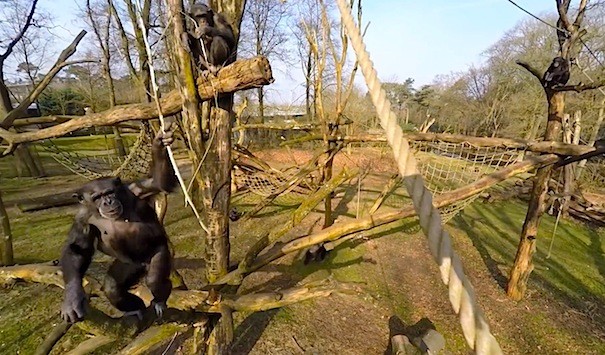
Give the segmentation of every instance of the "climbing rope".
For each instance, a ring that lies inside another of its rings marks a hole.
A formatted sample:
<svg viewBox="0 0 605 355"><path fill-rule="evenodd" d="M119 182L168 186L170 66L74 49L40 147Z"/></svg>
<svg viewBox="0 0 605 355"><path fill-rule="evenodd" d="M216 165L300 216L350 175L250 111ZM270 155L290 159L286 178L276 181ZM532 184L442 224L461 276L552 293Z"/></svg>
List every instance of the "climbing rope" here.
<svg viewBox="0 0 605 355"><path fill-rule="evenodd" d="M386 132L387 140L392 149L407 190L411 197L422 228L428 239L430 251L439 265L443 282L449 286L449 298L455 312L459 313L461 326L468 345L479 354L501 354L502 352L497 341L490 331L489 326L481 310L476 301L473 287L463 271L462 263L457 253L453 250L451 238L442 225L441 217L438 210L433 206L433 199L429 190L425 187L423 179L418 170L416 160L410 150L409 143L403 136L401 127L397 124L397 118L393 111L379 80L348 6L344 0L337 0L343 23L356 53L359 64L367 84L372 101L376 108L381 125Z"/></svg>

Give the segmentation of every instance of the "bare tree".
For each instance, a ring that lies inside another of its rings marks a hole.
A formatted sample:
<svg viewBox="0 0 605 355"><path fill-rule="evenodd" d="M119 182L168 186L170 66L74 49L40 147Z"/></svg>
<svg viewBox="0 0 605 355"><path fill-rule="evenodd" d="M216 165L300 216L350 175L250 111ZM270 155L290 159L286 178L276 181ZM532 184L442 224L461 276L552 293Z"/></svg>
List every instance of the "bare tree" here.
<svg viewBox="0 0 605 355"><path fill-rule="evenodd" d="M552 165L538 170L535 179L526 219L523 227L515 261L511 271L507 289L508 296L516 300L521 299L525 292L528 280L533 268L532 257L536 250L536 240L540 219L546 208L545 199L552 171ZM581 92L605 86L605 79L590 84L562 85L553 86L546 85L543 73L526 62L518 61L516 62L528 71L537 79L544 89L548 103L548 121L544 138L548 141L561 140L561 125L563 121L565 108L565 93L569 91ZM582 38L586 33L583 23L586 12L587 0L580 0L574 20L570 16L570 6L571 0L555 0L559 17L556 26L556 33L559 46L558 56L562 57L569 62L576 58L583 47L584 43Z"/></svg>
<svg viewBox="0 0 605 355"><path fill-rule="evenodd" d="M96 37L97 43L101 50L102 54L102 66L108 89L109 108L113 108L116 104L116 99L114 81L112 76L111 63L112 51L110 47L110 31L112 20L111 0L98 1L94 9L90 0L87 0L85 10L90 25ZM117 126L113 126L115 146L118 156L125 156L126 152L119 128Z"/></svg>
<svg viewBox="0 0 605 355"><path fill-rule="evenodd" d="M248 55L262 55L267 57L274 63L279 61L287 63L289 59L289 51L287 45L289 38L289 32L285 26L291 14L290 4L281 0L248 0L245 10L242 25L241 43L239 47L241 52ZM258 114L262 124L264 121L264 87L257 88L258 104Z"/></svg>
<svg viewBox="0 0 605 355"><path fill-rule="evenodd" d="M321 40L317 36L319 35L321 26L321 8L318 0L310 0L308 1L301 1L297 2L296 15L296 22L293 27L294 34L297 44L298 55L300 59L301 67L305 80L305 105L307 117L314 119L317 115L316 99L317 89L314 84L317 82L317 59L314 55L313 48L313 43L317 43Z"/></svg>
<svg viewBox="0 0 605 355"><path fill-rule="evenodd" d="M5 130L9 129L13 126L14 120L23 115L26 110L36 99L57 73L63 68L71 63L66 61L75 51L78 44L84 36L86 32L81 32L74 40L60 55L58 59L48 72L35 86L28 95L26 95L14 109L10 98L10 94L7 84L5 74L7 60L14 52L16 47L34 23L34 17L38 0L32 0L26 12L25 18L22 12L11 16L10 11L17 8L6 7L2 7L3 13L0 15L6 19L7 14L11 20L17 19L25 19L14 33L6 24L11 21L4 20L0 21L0 66L0 127ZM3 264L12 264L12 246L11 242L9 221L6 213L0 213L0 218L2 218L3 234ZM31 158L31 155L23 154L21 158L25 159L29 169L33 176L39 175L40 171ZM24 3L16 0L15 6ZM28 148L24 146L19 149L25 149Z"/></svg>

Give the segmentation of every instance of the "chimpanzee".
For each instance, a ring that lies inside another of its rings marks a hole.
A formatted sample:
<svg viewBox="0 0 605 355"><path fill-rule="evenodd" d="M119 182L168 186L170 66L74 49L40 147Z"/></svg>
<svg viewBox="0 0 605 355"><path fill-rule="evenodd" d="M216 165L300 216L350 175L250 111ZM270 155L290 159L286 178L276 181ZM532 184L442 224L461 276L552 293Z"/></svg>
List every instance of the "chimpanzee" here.
<svg viewBox="0 0 605 355"><path fill-rule="evenodd" d="M202 69L206 69L215 74L224 66L232 63L235 59L235 49L236 45L235 36L232 28L223 15L214 11L208 6L204 4L193 4L190 9L187 23L187 27L191 44L191 49L196 53L201 53L198 62ZM204 55L208 56L205 59ZM203 45L203 52L201 45Z"/></svg>
<svg viewBox="0 0 605 355"><path fill-rule="evenodd" d="M96 248L102 252L115 258L108 271L103 284L103 290L112 305L129 315L136 315L141 319L145 308L144 301L127 291L143 277L154 298L152 302L156 314L161 317L166 307L166 301L170 295L172 286L169 277L171 270L172 259L165 230L158 220L150 201L152 196L161 192L169 192L173 190L177 182L174 170L168 159L166 147L173 142L173 134L169 125L165 133L158 133L152 144L153 158L150 178L129 184L123 182L118 178L102 178L89 182L75 193L81 205L76 215L61 256L60 263L65 284L64 299L61 309L62 318L69 322L77 322L85 316L86 298L82 285L82 279L90 263Z"/></svg>
<svg viewBox="0 0 605 355"><path fill-rule="evenodd" d="M555 57L547 70L544 74L543 79L543 84L545 88L552 88L557 86L561 86L565 85L568 81L570 77L570 69L569 62L565 58L561 57Z"/></svg>

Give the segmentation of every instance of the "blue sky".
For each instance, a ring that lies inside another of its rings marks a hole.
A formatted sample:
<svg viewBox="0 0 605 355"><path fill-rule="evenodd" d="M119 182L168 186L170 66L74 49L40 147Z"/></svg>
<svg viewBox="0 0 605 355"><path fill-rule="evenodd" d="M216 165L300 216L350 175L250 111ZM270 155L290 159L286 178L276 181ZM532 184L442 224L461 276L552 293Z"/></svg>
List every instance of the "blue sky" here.
<svg viewBox="0 0 605 355"><path fill-rule="evenodd" d="M481 53L521 20L530 17L505 0L364 0L364 20L371 23L365 38L365 42L381 79L385 81L402 81L409 77L415 78L415 86L431 83L436 75L466 70L471 64L479 63L482 59ZM62 28L55 31L59 36L65 35L65 40L56 42L59 49L64 47L78 32L81 28L74 20L84 0L41 0L42 5L51 11ZM301 100L303 91L301 74L298 66L287 68L274 65L274 75L276 80L269 91L269 101L286 102ZM555 0L516 0L518 4L535 14L542 15L555 10ZM357 82L363 85L361 77Z"/></svg>

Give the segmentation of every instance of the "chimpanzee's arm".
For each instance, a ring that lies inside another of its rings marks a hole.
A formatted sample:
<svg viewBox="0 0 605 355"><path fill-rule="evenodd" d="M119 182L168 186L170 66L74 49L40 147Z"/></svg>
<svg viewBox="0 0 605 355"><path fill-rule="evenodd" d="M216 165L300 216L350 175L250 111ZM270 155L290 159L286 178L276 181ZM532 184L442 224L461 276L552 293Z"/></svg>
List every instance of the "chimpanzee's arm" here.
<svg viewBox="0 0 605 355"><path fill-rule="evenodd" d="M232 51L235 46L235 37L232 29L226 20L221 15L215 14L214 18L215 26L204 26L201 30L204 34L208 36L213 38L217 36L221 37L226 41Z"/></svg>
<svg viewBox="0 0 605 355"><path fill-rule="evenodd" d="M167 125L165 133L159 132L154 139L152 146L152 152L151 177L147 179L138 182L132 183L129 187L134 194L140 198L145 198L163 192L171 192L177 186L177 179L173 168L168 156L167 148L173 141L173 131Z"/></svg>
<svg viewBox="0 0 605 355"><path fill-rule="evenodd" d="M65 286L64 299L61 309L62 318L69 322L75 322L81 320L85 314L86 298L84 290L82 286L82 279L91 262L94 251L94 243L95 235L93 230L87 221L87 214L82 211L76 217L69 233L67 242L63 249L60 261Z"/></svg>

